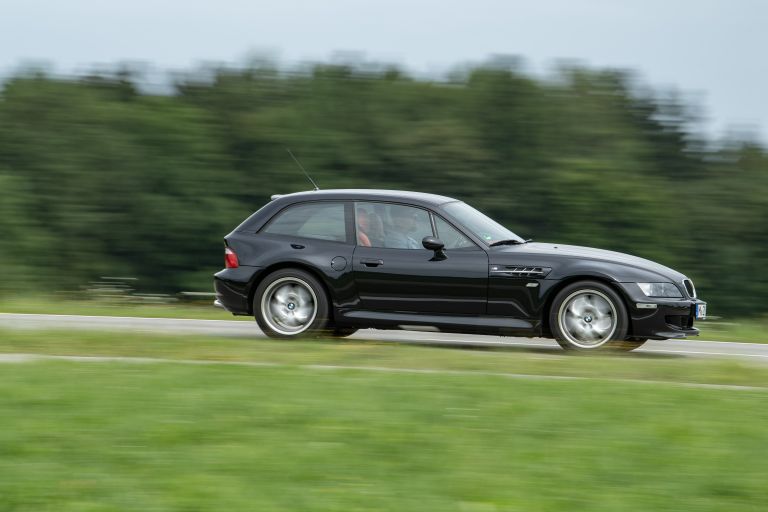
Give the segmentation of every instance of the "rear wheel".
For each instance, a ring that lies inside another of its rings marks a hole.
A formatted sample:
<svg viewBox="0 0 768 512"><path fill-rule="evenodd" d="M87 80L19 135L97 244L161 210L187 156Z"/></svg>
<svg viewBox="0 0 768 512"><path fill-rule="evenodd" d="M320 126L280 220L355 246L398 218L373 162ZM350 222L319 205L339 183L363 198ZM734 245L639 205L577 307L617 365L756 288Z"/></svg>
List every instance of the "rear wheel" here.
<svg viewBox="0 0 768 512"><path fill-rule="evenodd" d="M553 302L549 318L551 329L558 343L565 349L585 351L603 349L624 349L625 340L628 326L628 315L620 296L610 287L598 281L580 281L567 286L557 294Z"/></svg>
<svg viewBox="0 0 768 512"><path fill-rule="evenodd" d="M307 272L299 269L281 269L270 274L259 284L254 295L254 316L261 329L270 337L283 339L290 338L308 337L321 333L328 323L328 299L322 286L316 278Z"/></svg>

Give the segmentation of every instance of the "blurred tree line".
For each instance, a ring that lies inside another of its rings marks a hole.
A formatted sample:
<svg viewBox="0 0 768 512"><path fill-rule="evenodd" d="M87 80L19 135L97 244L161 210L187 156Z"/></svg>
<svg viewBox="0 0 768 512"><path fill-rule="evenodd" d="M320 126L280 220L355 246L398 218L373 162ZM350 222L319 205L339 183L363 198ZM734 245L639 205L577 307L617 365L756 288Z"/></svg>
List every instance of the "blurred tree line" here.
<svg viewBox="0 0 768 512"><path fill-rule="evenodd" d="M433 192L458 197L485 211L524 237L612 249L651 258L688 273L711 304L711 314L764 313L768 299L768 152L750 141L727 141L714 148L694 135L695 122L684 102L641 88L630 73L568 67L547 80L533 78L511 64L477 66L442 82L413 79L395 68L367 69L362 66L318 65L304 72L286 73L268 65L239 69L220 68L177 77L172 92L157 95L142 90L127 72L62 79L42 73L21 73L3 83L0 105L0 293L72 290L101 275L139 277L139 286L150 291L209 290L212 273L222 267L222 237L273 195L311 188L284 150L290 146L322 188L391 188Z"/></svg>

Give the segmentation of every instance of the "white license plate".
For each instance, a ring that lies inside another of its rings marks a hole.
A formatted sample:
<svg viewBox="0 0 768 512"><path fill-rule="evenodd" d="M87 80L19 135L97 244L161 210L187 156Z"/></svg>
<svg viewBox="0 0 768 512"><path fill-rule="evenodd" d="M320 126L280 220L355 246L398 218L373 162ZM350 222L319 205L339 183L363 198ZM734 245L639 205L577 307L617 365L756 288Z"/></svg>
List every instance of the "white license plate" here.
<svg viewBox="0 0 768 512"><path fill-rule="evenodd" d="M695 307L695 318L698 319L705 319L706 317L706 304L696 304Z"/></svg>

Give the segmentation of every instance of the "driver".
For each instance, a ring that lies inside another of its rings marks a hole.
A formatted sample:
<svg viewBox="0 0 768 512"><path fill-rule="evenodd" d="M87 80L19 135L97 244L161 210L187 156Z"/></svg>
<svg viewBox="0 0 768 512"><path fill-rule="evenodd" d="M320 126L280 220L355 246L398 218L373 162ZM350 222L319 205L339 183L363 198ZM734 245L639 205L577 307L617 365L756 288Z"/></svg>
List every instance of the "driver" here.
<svg viewBox="0 0 768 512"><path fill-rule="evenodd" d="M416 227L415 213L409 211L409 208L395 208L391 211L393 226L387 233L385 239L386 248L418 249L421 245L416 240L409 235Z"/></svg>

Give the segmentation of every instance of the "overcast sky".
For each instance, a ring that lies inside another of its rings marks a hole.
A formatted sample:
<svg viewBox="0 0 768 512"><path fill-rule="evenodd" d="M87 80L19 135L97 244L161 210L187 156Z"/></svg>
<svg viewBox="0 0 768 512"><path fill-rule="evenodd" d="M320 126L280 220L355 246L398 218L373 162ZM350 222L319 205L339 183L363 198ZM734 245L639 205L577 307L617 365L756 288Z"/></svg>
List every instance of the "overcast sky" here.
<svg viewBox="0 0 768 512"><path fill-rule="evenodd" d="M466 61L481 61L494 54L518 55L525 58L533 72L544 73L557 59L578 59L591 66L627 67L639 72L646 83L658 88L676 88L704 107L707 118L704 128L715 137L733 129L749 129L768 142L768 55L768 0L382 0L215 0L0 0L0 73L6 75L25 62L45 61L60 72L83 71L93 65L126 61L146 61L159 68L181 68L205 61L242 62L251 52L271 52L284 63L330 59L337 52L354 51L371 60L400 63L416 74L437 74Z"/></svg>

